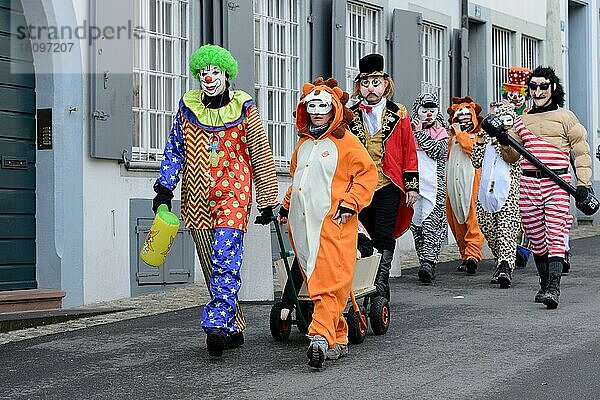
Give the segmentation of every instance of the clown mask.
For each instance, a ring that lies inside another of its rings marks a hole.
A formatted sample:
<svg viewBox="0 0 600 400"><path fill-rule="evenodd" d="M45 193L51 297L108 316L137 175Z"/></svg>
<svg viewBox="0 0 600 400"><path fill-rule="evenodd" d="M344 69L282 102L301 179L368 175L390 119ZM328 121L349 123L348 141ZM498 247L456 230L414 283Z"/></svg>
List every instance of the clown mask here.
<svg viewBox="0 0 600 400"><path fill-rule="evenodd" d="M508 101L514 105L515 109L520 109L525 103L526 99L525 95L520 92L516 91L509 91L506 95Z"/></svg>
<svg viewBox="0 0 600 400"><path fill-rule="evenodd" d="M213 65L207 65L204 69L200 70L198 74L198 79L200 82L203 92L208 96L213 97L221 94L225 91L226 87L226 76L224 72L218 67Z"/></svg>
<svg viewBox="0 0 600 400"><path fill-rule="evenodd" d="M423 105L418 108L417 114L419 119L422 123L424 128L430 128L435 122L438 116L439 112L438 107L425 105Z"/></svg>
<svg viewBox="0 0 600 400"><path fill-rule="evenodd" d="M361 96L366 100L368 104L377 104L381 99L384 95L386 89L388 85L388 81L382 76L371 76L369 77L365 77L360 79L359 83L360 91Z"/></svg>
<svg viewBox="0 0 600 400"><path fill-rule="evenodd" d="M474 129L475 126L473 122L473 116L471 112L469 107L462 107L457 109L454 113L453 118L453 122L457 122L460 126L461 130L465 132L469 132Z"/></svg>
<svg viewBox="0 0 600 400"><path fill-rule="evenodd" d="M553 84L547 78L541 77L535 77L531 78L528 89L531 96L536 107L542 107L546 106L550 104L552 100L552 94Z"/></svg>

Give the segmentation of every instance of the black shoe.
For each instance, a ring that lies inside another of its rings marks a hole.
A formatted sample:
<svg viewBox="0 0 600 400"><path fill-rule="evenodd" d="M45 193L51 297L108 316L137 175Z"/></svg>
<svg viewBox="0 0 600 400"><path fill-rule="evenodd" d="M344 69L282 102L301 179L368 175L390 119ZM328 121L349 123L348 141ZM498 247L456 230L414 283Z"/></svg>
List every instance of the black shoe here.
<svg viewBox="0 0 600 400"><path fill-rule="evenodd" d="M490 284L498 284L498 276L500 272L499 266L496 266L496 268L494 272L490 281Z"/></svg>
<svg viewBox="0 0 600 400"><path fill-rule="evenodd" d="M534 302L537 303L543 303L544 301L545 296L546 292L545 289L540 288L536 294L534 298Z"/></svg>
<svg viewBox="0 0 600 400"><path fill-rule="evenodd" d="M465 272L466 270L466 260L463 260L461 264L458 267L457 265L456 271L459 272Z"/></svg>
<svg viewBox="0 0 600 400"><path fill-rule="evenodd" d="M420 282L425 285L431 285L434 278L435 273L435 269L434 265L428 262L423 262L420 266L418 273L418 277Z"/></svg>
<svg viewBox="0 0 600 400"><path fill-rule="evenodd" d="M466 262L466 272L471 275L475 274L477 269L477 262L475 259L471 258L469 258Z"/></svg>
<svg viewBox="0 0 600 400"><path fill-rule="evenodd" d="M210 356L217 357L221 357L223 353L225 346L226 338L224 333L219 329L209 329L207 332L207 336L206 340L207 348Z"/></svg>
<svg viewBox="0 0 600 400"><path fill-rule="evenodd" d="M505 289L510 288L512 279L512 276L510 267L507 261L501 261L498 267L499 272L498 275L498 282L500 286L500 288Z"/></svg>
<svg viewBox="0 0 600 400"><path fill-rule="evenodd" d="M228 350L229 349L233 349L242 346L244 343L244 337L243 332L238 332L226 338L225 343L224 349Z"/></svg>
<svg viewBox="0 0 600 400"><path fill-rule="evenodd" d="M543 302L545 306L549 309L555 309L558 307L559 301L559 293L553 290L548 290L545 294L543 298Z"/></svg>

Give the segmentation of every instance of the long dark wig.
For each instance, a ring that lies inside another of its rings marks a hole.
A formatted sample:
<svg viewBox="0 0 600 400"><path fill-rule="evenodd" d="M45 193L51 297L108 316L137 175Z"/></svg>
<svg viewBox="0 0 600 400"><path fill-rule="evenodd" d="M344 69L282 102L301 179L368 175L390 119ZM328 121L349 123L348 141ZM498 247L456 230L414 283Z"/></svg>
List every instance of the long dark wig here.
<svg viewBox="0 0 600 400"><path fill-rule="evenodd" d="M532 77L542 77L548 79L553 85L551 96L553 102L562 108L564 105L565 94L564 89L560 81L553 68L549 67L545 67L541 66L536 67L527 80L527 91L530 97L532 93L529 93L529 84Z"/></svg>

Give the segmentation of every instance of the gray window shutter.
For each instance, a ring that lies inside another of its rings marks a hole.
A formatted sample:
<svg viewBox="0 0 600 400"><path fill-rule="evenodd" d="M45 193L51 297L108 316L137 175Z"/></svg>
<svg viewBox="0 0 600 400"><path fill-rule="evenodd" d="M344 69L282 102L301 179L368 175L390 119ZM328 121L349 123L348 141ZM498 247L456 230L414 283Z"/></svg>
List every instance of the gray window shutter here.
<svg viewBox="0 0 600 400"><path fill-rule="evenodd" d="M391 75L394 80L395 88L394 101L405 104L409 109L411 105L421 92L422 70L421 29L421 14L417 12L395 9L393 10L392 54L392 66Z"/></svg>
<svg viewBox="0 0 600 400"><path fill-rule="evenodd" d="M461 72L462 59L461 48L462 50L461 41L462 37L461 33L461 29L454 29L452 32L451 49L450 53L451 57L450 66L451 72L450 81L451 79L450 96L449 102L452 97L461 97L461 78L462 70Z"/></svg>
<svg viewBox="0 0 600 400"><path fill-rule="evenodd" d="M318 76L322 76L327 78L332 76L332 31L330 27L332 19L332 5L330 0L312 0L311 5L311 14L309 20L311 24L311 69L310 78L311 80Z"/></svg>
<svg viewBox="0 0 600 400"><path fill-rule="evenodd" d="M118 0L93 0L90 7L90 26L99 28L103 31L102 35L96 39L90 38L92 44L90 54L91 72L90 76L91 102L90 128L91 132L90 147L90 155L95 158L116 159L121 159L123 151L131 152L132 143L132 111L133 73L133 40L138 40L133 37L133 2ZM120 38L116 37L120 27Z"/></svg>
<svg viewBox="0 0 600 400"><path fill-rule="evenodd" d="M345 58L346 42L346 0L332 0L332 47L331 51L332 57L332 69L333 77L337 79L341 86L345 86L345 68L346 62Z"/></svg>
<svg viewBox="0 0 600 400"><path fill-rule="evenodd" d="M234 89L240 89L252 95L254 92L255 75L254 68L254 25L253 2L245 0L223 2L225 21L226 26L224 30L226 35L224 45L238 62L238 76L233 82Z"/></svg>

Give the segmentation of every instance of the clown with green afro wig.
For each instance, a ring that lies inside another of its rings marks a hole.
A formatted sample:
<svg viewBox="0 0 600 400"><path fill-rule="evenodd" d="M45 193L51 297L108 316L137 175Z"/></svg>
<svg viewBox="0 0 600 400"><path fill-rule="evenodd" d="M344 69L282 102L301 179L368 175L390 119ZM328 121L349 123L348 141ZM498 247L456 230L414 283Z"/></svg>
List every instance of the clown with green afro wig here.
<svg viewBox="0 0 600 400"><path fill-rule="evenodd" d="M181 218L190 232L195 243L203 275L211 298L202 311L202 327L206 334L206 345L209 355L220 358L226 350L241 346L244 342L245 317L237 301L241 285L239 277L243 258L243 240L248 228L250 213L254 203L259 212L254 224L270 225L273 219L273 208L278 205L278 184L272 150L254 99L243 90L231 88L229 80L238 76L238 64L228 50L216 45L203 45L192 54L189 63L190 71L199 82L200 89L192 88L182 95L166 144L159 176L154 184L153 212L157 211L159 206L165 205L170 209L176 186L181 179Z"/></svg>
<svg viewBox="0 0 600 400"><path fill-rule="evenodd" d="M233 79L237 76L238 70L238 64L229 51L217 45L212 45L208 44L202 46L195 51L192 55L189 62L190 70L193 76L197 78L200 71L207 67L209 65L217 66L224 72L225 72L228 79Z"/></svg>

